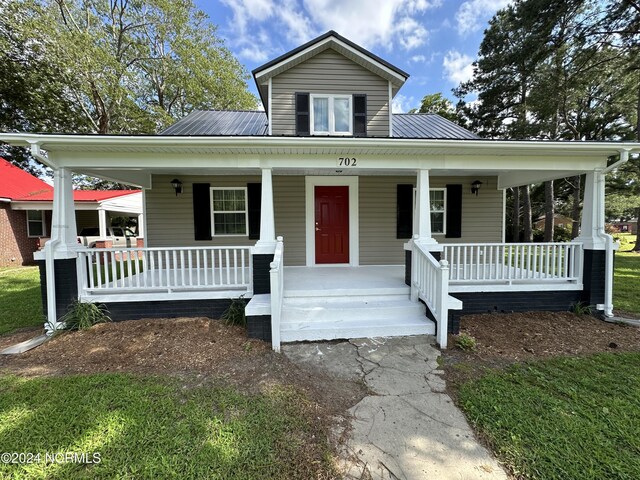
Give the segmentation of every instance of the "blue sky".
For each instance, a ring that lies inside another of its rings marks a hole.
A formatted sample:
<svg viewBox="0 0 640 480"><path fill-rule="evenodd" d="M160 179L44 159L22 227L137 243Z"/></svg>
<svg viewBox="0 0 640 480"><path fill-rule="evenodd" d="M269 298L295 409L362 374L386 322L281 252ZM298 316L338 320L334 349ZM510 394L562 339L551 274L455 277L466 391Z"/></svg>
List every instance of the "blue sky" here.
<svg viewBox="0 0 640 480"><path fill-rule="evenodd" d="M453 100L451 89L470 77L472 72L471 64L475 58L487 23L497 10L508 4L510 0L195 0L197 6L208 14L231 50L248 71L329 30L334 30L409 73L411 77L395 98L394 111L401 112L418 106L424 94L440 92ZM256 94L255 85L250 81L250 90Z"/></svg>

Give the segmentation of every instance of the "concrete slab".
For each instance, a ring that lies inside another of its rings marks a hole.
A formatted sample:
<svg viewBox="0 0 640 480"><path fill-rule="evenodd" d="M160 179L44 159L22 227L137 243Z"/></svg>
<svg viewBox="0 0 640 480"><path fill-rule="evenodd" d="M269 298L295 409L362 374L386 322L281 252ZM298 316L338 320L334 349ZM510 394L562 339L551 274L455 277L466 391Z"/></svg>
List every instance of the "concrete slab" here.
<svg viewBox="0 0 640 480"><path fill-rule="evenodd" d="M632 326L636 327L640 327L640 320L621 317L617 316L612 316L614 317L606 317L605 320L606 321L610 323L621 323Z"/></svg>
<svg viewBox="0 0 640 480"><path fill-rule="evenodd" d="M432 336L358 339L336 344L312 343L284 346L283 351L292 361L324 370L328 374L356 380L362 379L372 392L349 411L352 417L348 438L344 445L342 466L347 479L371 478L377 480L416 479L507 479L506 474L488 451L478 443L464 416L445 392L445 383L437 364L439 353Z"/></svg>
<svg viewBox="0 0 640 480"><path fill-rule="evenodd" d="M42 344L46 341L52 337L43 334L28 340L27 340L6 348L0 351L0 354L6 355L13 354L18 354L23 353L32 349Z"/></svg>

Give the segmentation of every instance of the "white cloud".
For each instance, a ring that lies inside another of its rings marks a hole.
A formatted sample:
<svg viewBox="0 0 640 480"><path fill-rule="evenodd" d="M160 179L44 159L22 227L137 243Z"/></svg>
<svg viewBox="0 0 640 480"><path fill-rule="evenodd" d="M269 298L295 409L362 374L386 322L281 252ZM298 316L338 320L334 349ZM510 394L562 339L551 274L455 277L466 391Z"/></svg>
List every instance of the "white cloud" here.
<svg viewBox="0 0 640 480"><path fill-rule="evenodd" d="M422 63L426 62L426 57L423 55L415 55L411 57L410 56L410 61L414 63Z"/></svg>
<svg viewBox="0 0 640 480"><path fill-rule="evenodd" d="M469 80L473 77L473 58L465 54L463 54L455 50L450 50L445 56L443 60L443 68L447 78L453 83L457 84Z"/></svg>
<svg viewBox="0 0 640 480"><path fill-rule="evenodd" d="M239 51L238 55L243 58L256 62L263 62L267 60L271 55L266 50L262 49L255 45L252 46L244 47Z"/></svg>
<svg viewBox="0 0 640 480"><path fill-rule="evenodd" d="M407 97L401 94L397 94L392 101L392 113L404 113L411 109L414 102L414 97L412 96Z"/></svg>
<svg viewBox="0 0 640 480"><path fill-rule="evenodd" d="M507 6L511 0L469 0L462 3L455 15L457 30L460 35L466 35L480 30L488 19L492 17L498 10Z"/></svg>

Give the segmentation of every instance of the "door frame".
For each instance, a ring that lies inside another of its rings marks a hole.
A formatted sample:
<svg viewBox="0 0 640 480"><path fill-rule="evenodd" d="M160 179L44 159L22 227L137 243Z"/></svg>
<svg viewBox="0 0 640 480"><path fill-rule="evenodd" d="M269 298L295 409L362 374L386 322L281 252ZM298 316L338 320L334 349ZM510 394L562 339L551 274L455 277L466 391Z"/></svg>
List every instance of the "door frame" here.
<svg viewBox="0 0 640 480"><path fill-rule="evenodd" d="M359 266L359 213L358 190L358 176L305 176L305 208L306 244L306 266ZM347 186L349 193L349 263L341 264L316 264L315 258L315 186Z"/></svg>

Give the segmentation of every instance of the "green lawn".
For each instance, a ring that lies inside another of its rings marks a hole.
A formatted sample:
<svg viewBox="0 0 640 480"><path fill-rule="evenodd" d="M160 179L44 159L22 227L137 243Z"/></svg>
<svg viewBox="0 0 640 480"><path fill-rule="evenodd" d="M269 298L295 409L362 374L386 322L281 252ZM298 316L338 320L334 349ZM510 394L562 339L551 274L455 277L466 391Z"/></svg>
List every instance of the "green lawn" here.
<svg viewBox="0 0 640 480"><path fill-rule="evenodd" d="M559 358L537 363L513 366L506 371L491 373L480 379L463 385L460 390L460 402L471 421L491 445L499 457L517 477L551 480L584 479L640 479L640 353L623 354L601 354L586 358Z"/></svg>
<svg viewBox="0 0 640 480"><path fill-rule="evenodd" d="M38 267L16 267L0 269L0 306L0 335L23 327L42 326L44 322L42 307Z"/></svg>
<svg viewBox="0 0 640 480"><path fill-rule="evenodd" d="M622 252L617 252L615 259L614 290L614 305L616 309L624 312L628 312L640 315L640 254L636 253Z"/></svg>
<svg viewBox="0 0 640 480"><path fill-rule="evenodd" d="M231 389L210 387L184 388L174 379L116 374L25 379L12 376L0 377L0 442L2 452L61 453L86 453L92 460L97 453L101 461L92 465L39 463L21 466L0 464L0 478L61 478L136 478L243 479L326 478L332 474L328 446L311 419L315 418L313 407L303 395L282 387L252 397Z"/></svg>

